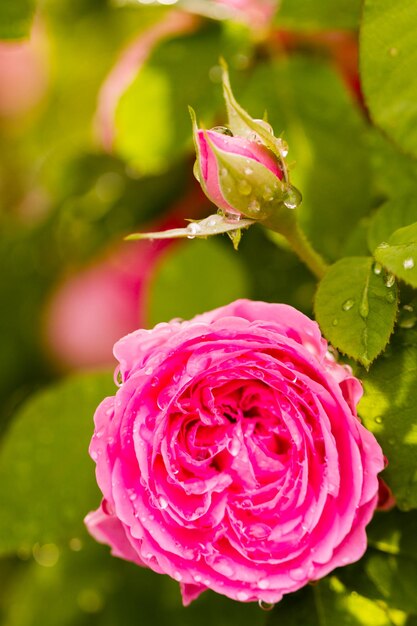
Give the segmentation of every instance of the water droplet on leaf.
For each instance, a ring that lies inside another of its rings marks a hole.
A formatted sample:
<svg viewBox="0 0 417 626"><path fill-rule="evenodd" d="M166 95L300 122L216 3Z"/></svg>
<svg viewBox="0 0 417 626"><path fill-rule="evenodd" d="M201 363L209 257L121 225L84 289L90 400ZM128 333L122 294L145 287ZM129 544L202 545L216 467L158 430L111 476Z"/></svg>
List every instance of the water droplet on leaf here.
<svg viewBox="0 0 417 626"><path fill-rule="evenodd" d="M355 300L351 298L346 300L345 300L343 304L342 305L342 309L343 311L347 311L351 310L355 303Z"/></svg>
<svg viewBox="0 0 417 626"><path fill-rule="evenodd" d="M392 274L390 273L386 275L385 282L386 287L391 288L395 283L395 276Z"/></svg>
<svg viewBox="0 0 417 626"><path fill-rule="evenodd" d="M403 262L403 268L407 270L412 269L414 266L414 262L413 258L409 257L410 258L406 258Z"/></svg>

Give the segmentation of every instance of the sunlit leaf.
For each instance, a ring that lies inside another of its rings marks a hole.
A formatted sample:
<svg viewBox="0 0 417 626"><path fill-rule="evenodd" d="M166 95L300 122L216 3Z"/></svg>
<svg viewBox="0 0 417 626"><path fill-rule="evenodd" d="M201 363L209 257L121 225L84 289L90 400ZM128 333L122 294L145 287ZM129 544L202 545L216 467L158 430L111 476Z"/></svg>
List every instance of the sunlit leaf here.
<svg viewBox="0 0 417 626"><path fill-rule="evenodd" d="M368 367L381 351L385 348L393 329L397 311L397 291L394 281L385 281L382 268L375 266L372 257L346 257L331 266L319 285L315 300L315 310L317 319L325 336L334 347Z"/></svg>

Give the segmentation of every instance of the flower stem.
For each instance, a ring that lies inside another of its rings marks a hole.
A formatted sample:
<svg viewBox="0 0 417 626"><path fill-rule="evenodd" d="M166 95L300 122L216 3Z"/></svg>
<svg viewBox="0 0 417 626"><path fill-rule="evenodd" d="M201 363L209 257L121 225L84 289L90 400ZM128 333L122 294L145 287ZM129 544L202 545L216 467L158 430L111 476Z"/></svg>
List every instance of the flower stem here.
<svg viewBox="0 0 417 626"><path fill-rule="evenodd" d="M312 246L298 224L296 220L288 220L285 224L285 220L280 219L275 224L270 219L264 225L285 237L293 250L303 262L320 281L327 271L328 266L321 256Z"/></svg>
<svg viewBox="0 0 417 626"><path fill-rule="evenodd" d="M328 266L319 253L317 253L308 240L304 233L300 228L296 222L293 227L287 231L282 233L285 236L291 247L298 256L316 277L319 280L323 278L328 268Z"/></svg>

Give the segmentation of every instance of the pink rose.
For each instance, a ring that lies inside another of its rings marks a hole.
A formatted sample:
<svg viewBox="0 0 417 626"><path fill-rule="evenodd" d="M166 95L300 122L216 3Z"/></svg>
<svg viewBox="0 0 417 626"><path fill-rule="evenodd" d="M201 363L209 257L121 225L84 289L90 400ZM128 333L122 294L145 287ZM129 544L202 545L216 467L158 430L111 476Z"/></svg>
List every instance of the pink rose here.
<svg viewBox="0 0 417 626"><path fill-rule="evenodd" d="M378 501L378 474L384 467L383 454L373 435L360 424L355 408L361 394L361 386L347 368L334 362L316 323L288 305L241 300L185 322L174 321L157 325L152 331L138 330L117 342L113 351L120 363L118 374L121 384L115 396L106 398L95 413L95 431L90 448L103 498L100 508L86 517L86 524L94 538L111 546L113 554L179 580L185 605L208 588L239 601L277 602L286 594L322 577L335 568L360 559L366 548L365 527L370 520Z"/></svg>
<svg viewBox="0 0 417 626"><path fill-rule="evenodd" d="M232 215L244 215L251 218L262 217L265 205L273 200L276 195L282 196L282 188L281 181L283 175L278 158L269 148L255 138L251 139L241 136L234 136L227 128L219 127L219 130L214 129L206 131L200 129L195 132L195 138L197 150L196 174L207 197L227 214Z"/></svg>

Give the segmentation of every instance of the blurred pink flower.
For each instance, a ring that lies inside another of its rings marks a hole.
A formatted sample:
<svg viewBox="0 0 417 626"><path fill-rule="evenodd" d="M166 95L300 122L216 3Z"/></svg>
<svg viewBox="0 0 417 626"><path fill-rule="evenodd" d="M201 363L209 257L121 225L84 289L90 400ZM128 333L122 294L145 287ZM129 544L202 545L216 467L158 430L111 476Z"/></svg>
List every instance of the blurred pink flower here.
<svg viewBox="0 0 417 626"><path fill-rule="evenodd" d="M45 92L48 82L48 72L45 46L44 33L40 25L36 24L33 29L29 40L14 42L0 41L0 117L17 117L27 112L39 103Z"/></svg>
<svg viewBox="0 0 417 626"><path fill-rule="evenodd" d="M109 251L106 256L79 272L63 280L51 295L45 311L44 335L47 349L58 362L67 368L94 367L113 363L112 346L119 337L132 331L139 326L147 326L149 287L160 259L167 249L177 244L173 239L155 242L143 241L123 243ZM207 202L197 186L184 198L172 207L170 214L164 221L158 223L157 227L174 227L181 223L184 216L190 213L197 216Z"/></svg>
<svg viewBox="0 0 417 626"><path fill-rule="evenodd" d="M95 430L90 449L103 499L101 506L85 518L89 532L99 541L111 546L113 554L179 580L185 605L208 588L241 602L259 601L271 603L342 566L360 559L366 548L366 528L378 502L378 474L384 467L383 453L374 436L361 425L355 410L362 391L360 382L331 356L317 324L290 306L241 300L189 320L159 324L152 330L139 330L119 340L114 348L121 385L114 397L105 398L95 413Z"/></svg>
<svg viewBox="0 0 417 626"><path fill-rule="evenodd" d="M178 11L171 11L163 19L140 34L122 53L107 77L100 90L95 120L96 133L101 143L106 150L111 150L113 145L115 131L114 124L114 117L117 104L124 91L128 88L156 45L166 38L180 34L186 33L194 30L198 23L198 19L186 13Z"/></svg>

